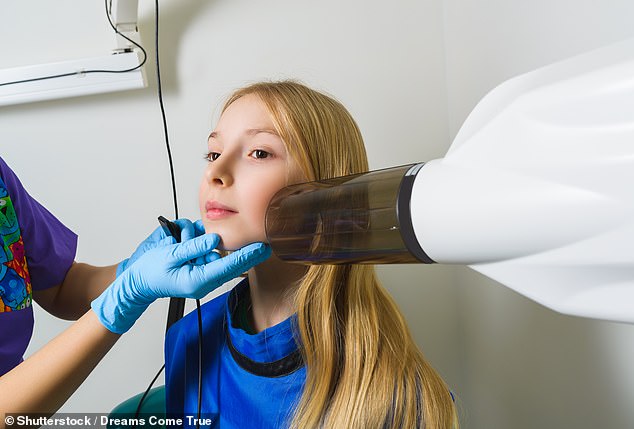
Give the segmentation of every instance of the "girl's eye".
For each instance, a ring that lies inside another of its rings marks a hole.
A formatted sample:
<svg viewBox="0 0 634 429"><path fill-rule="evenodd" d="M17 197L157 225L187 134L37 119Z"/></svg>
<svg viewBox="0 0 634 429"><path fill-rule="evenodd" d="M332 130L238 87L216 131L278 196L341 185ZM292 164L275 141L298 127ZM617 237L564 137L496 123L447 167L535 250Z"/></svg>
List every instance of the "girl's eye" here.
<svg viewBox="0 0 634 429"><path fill-rule="evenodd" d="M256 159L263 159L268 158L271 154L265 151L260 149L255 149L251 154L252 157Z"/></svg>
<svg viewBox="0 0 634 429"><path fill-rule="evenodd" d="M211 162L216 160L220 155L220 153L216 152L208 152L204 157L207 161Z"/></svg>

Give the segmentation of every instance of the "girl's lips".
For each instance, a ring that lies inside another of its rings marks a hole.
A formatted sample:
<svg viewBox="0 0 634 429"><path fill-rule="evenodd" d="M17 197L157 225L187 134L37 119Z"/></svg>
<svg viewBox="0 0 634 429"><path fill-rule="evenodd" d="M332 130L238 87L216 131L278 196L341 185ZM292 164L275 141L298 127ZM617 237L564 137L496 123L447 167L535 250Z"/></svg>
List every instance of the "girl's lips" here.
<svg viewBox="0 0 634 429"><path fill-rule="evenodd" d="M238 212L225 205L222 204L216 201L208 201L205 206L206 212L206 217L210 220L216 220L223 219L229 217L238 213Z"/></svg>
<svg viewBox="0 0 634 429"><path fill-rule="evenodd" d="M223 219L230 216L237 214L237 212L221 209L211 209L206 211L206 217L210 220L216 220Z"/></svg>

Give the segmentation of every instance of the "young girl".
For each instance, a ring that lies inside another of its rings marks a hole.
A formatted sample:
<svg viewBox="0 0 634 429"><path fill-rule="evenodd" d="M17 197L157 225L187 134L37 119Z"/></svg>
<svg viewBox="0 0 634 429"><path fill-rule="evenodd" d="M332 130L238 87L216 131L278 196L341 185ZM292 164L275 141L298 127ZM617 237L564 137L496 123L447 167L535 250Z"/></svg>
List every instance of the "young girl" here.
<svg viewBox="0 0 634 429"><path fill-rule="evenodd" d="M455 428L458 424L454 404L448 387L426 361L414 343L404 319L390 295L379 285L373 265L319 265L307 267L285 263L274 256L249 271L247 277L230 292L203 305L202 415L213 428L419 428L436 429ZM200 205L205 231L219 233L224 250L234 250L250 242L265 241L264 218L268 202L277 191L287 185L368 171L368 163L361 135L352 117L339 102L294 81L255 84L236 91L226 102L219 121L208 142L207 166L200 188ZM167 414L185 417L185 423L196 424L185 416L196 416L198 405L198 325L195 311L171 328L166 341Z"/></svg>

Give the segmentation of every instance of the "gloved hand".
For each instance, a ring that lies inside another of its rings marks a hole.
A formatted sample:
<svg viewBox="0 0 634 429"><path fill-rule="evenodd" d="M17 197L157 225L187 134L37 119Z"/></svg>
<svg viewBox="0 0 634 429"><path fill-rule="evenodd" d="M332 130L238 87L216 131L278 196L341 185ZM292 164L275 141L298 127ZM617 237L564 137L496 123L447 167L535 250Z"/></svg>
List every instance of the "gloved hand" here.
<svg viewBox="0 0 634 429"><path fill-rule="evenodd" d="M174 237L167 237L158 241L158 247L149 250L127 269L96 299L91 303L91 307L105 327L115 333L122 334L130 328L153 301L162 297L175 297L200 299L221 285L267 259L271 253L270 247L262 243L250 244L224 257L213 251L221 240L217 234L206 234L176 245Z"/></svg>
<svg viewBox="0 0 634 429"><path fill-rule="evenodd" d="M146 252L158 246L161 241L162 240L167 237L162 227L158 226L143 242L142 241L131 256L118 264L116 272L116 277L119 277L119 275L133 264ZM189 219L178 219L173 222L177 224L181 231L181 241L184 242L206 233L200 220L193 224Z"/></svg>

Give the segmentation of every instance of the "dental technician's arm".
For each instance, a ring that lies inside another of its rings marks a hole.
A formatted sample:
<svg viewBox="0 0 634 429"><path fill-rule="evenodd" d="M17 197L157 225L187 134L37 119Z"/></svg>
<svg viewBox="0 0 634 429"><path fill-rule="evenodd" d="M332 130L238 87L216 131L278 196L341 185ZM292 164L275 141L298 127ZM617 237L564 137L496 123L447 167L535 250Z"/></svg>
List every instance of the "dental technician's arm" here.
<svg viewBox="0 0 634 429"><path fill-rule="evenodd" d="M101 267L93 266L88 264L75 262L70 268L65 277L62 284L43 290L33 290L33 298L44 310L57 317L67 320L76 320L87 312L92 301L101 294L106 287L114 281L117 265Z"/></svg>
<svg viewBox="0 0 634 429"><path fill-rule="evenodd" d="M61 284L44 290L34 290L33 295L36 302L48 312L60 318L68 320L75 320L84 315L89 308L92 301L96 298L114 281L117 276L130 267L142 256L148 251L158 247L166 235L162 227L158 227L142 242L138 246L132 255L118 264L110 266L94 266L84 263L74 262L70 268ZM186 241L204 233L204 228L201 224L197 226L187 219L178 219L173 222L180 228L182 241Z"/></svg>
<svg viewBox="0 0 634 429"><path fill-rule="evenodd" d="M112 333L102 325L93 311L88 311L84 316L42 348L11 371L0 377L0 410L5 413L39 413L52 415L59 409L87 377L120 337L120 335ZM0 418L0 429L5 429L4 418Z"/></svg>
<svg viewBox="0 0 634 429"><path fill-rule="evenodd" d="M162 239L159 246L146 252L129 268L123 271L105 291L91 303L92 309L61 334L36 353L0 378L0 413L35 413L52 414L69 398L116 342L121 334L129 330L151 303L160 298L175 297L200 299L218 287L268 258L271 253L270 248L262 243L250 244L222 258L214 251L220 242L220 237L215 234L206 234L176 245L172 236ZM4 429L5 423L3 417L0 421L0 429Z"/></svg>

